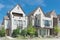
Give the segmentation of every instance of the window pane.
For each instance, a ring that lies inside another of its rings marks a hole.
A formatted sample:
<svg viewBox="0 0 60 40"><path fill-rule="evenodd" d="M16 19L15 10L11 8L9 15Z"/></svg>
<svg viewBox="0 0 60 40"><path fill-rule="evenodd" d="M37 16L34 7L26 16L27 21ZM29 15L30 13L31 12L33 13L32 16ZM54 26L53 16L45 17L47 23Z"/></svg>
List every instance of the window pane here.
<svg viewBox="0 0 60 40"><path fill-rule="evenodd" d="M26 25L26 21L24 21L24 27Z"/></svg>
<svg viewBox="0 0 60 40"><path fill-rule="evenodd" d="M13 24L16 25L17 21L15 20L14 19Z"/></svg>
<svg viewBox="0 0 60 40"><path fill-rule="evenodd" d="M46 26L50 26L50 21L48 20L44 20L44 25Z"/></svg>
<svg viewBox="0 0 60 40"><path fill-rule="evenodd" d="M22 22L23 24L22 20L18 20L18 26L22 26Z"/></svg>

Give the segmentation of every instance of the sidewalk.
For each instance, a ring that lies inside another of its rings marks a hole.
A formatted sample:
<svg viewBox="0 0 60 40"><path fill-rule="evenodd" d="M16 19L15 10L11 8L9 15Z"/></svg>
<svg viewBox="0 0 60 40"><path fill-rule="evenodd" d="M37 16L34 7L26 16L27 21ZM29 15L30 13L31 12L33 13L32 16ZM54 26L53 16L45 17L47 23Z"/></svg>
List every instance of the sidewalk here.
<svg viewBox="0 0 60 40"><path fill-rule="evenodd" d="M0 37L0 40L60 40L60 38L37 38L39 37L35 38L30 39L32 38L25 39L13 38L8 36L6 37Z"/></svg>

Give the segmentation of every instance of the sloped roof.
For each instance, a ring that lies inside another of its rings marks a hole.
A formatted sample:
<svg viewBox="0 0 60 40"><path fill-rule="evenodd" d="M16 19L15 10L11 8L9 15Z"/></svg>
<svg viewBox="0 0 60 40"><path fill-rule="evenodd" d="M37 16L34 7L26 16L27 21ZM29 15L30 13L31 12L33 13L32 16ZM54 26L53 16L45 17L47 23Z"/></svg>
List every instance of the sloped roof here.
<svg viewBox="0 0 60 40"><path fill-rule="evenodd" d="M37 7L37 8L30 13L29 14L28 16L33 15L38 9L39 8L41 9L44 15L45 15L41 7Z"/></svg>
<svg viewBox="0 0 60 40"><path fill-rule="evenodd" d="M22 6L18 4L16 5L11 9L8 11L8 15L16 6L19 6L22 10L24 13L25 13L22 7L20 7Z"/></svg>
<svg viewBox="0 0 60 40"><path fill-rule="evenodd" d="M47 17L52 17L50 16L52 12L52 11L48 12L44 15Z"/></svg>
<svg viewBox="0 0 60 40"><path fill-rule="evenodd" d="M33 15L38 8L40 8L42 11L45 17L51 17L51 15L54 15L52 16L56 18L57 16L55 10L53 10L45 14L41 7L38 7L27 16Z"/></svg>
<svg viewBox="0 0 60 40"><path fill-rule="evenodd" d="M57 17L55 10L53 10L45 14L46 17L51 17L52 14L54 16L52 17Z"/></svg>
<svg viewBox="0 0 60 40"><path fill-rule="evenodd" d="M33 15L38 8L37 8L30 13L29 14L28 16Z"/></svg>
<svg viewBox="0 0 60 40"><path fill-rule="evenodd" d="M9 17L8 16L4 16L4 19L9 19Z"/></svg>
<svg viewBox="0 0 60 40"><path fill-rule="evenodd" d="M57 17L59 18L60 21L60 13Z"/></svg>

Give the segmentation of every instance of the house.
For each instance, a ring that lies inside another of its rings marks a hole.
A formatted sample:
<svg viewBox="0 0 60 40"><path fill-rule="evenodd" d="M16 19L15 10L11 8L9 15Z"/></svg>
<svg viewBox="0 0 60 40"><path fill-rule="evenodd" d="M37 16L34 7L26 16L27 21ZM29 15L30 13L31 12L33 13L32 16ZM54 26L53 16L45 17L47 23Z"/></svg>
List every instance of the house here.
<svg viewBox="0 0 60 40"><path fill-rule="evenodd" d="M0 31L3 27L4 29L4 25L0 24Z"/></svg>
<svg viewBox="0 0 60 40"><path fill-rule="evenodd" d="M49 36L54 34L54 32L53 27L57 25L58 23L57 19L58 21L58 19L56 14L54 10L45 14L42 10L41 7L39 7L36 9L28 15L28 19L29 17L28 21L29 25L32 20L32 24L35 28L36 27L38 35L39 36L43 36L44 35L45 36Z"/></svg>
<svg viewBox="0 0 60 40"><path fill-rule="evenodd" d="M10 36L11 36L12 33L14 29L16 29L18 26L20 29L21 30L27 27L27 17L20 6L18 5L16 5L12 10L8 11L7 16L4 17L4 25L6 30L6 34Z"/></svg>
<svg viewBox="0 0 60 40"><path fill-rule="evenodd" d="M60 30L60 15L56 16L58 17L58 26ZM58 34L60 37L60 32Z"/></svg>
<svg viewBox="0 0 60 40"><path fill-rule="evenodd" d="M0 30L1 28L1 23L0 25Z"/></svg>
<svg viewBox="0 0 60 40"><path fill-rule="evenodd" d="M58 15L58 26L60 26L60 15Z"/></svg>
<svg viewBox="0 0 60 40"><path fill-rule="evenodd" d="M8 34L10 37L14 29L16 29L18 26L20 29L21 30L27 27L30 23L31 22L32 22L32 26L36 28L38 35L39 36L43 36L43 35L45 36L49 36L54 34L54 27L60 23L60 18L58 17L57 16L55 10L53 10L45 14L41 8L41 7L36 8L34 11L32 11L27 17L25 14L21 7L22 6L16 5L12 10L8 11L7 16L4 17L3 23L5 27L6 31L7 36Z"/></svg>

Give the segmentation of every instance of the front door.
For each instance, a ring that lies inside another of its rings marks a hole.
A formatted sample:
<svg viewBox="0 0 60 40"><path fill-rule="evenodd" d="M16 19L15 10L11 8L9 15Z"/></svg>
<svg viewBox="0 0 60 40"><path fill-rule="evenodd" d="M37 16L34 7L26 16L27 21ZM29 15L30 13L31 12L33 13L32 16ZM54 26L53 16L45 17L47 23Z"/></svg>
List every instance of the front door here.
<svg viewBox="0 0 60 40"><path fill-rule="evenodd" d="M9 36L9 29L6 29L6 35Z"/></svg>

